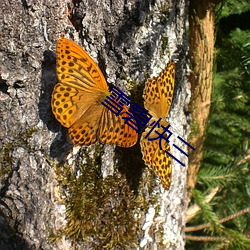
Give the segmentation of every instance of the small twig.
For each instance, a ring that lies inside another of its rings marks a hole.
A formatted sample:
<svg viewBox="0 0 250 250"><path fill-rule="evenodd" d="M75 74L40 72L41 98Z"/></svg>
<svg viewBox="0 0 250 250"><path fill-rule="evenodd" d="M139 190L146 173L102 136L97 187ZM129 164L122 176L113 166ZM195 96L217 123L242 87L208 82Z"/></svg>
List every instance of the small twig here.
<svg viewBox="0 0 250 250"><path fill-rule="evenodd" d="M186 239L189 240L196 241L211 242L218 241L216 242L221 241L225 241L226 239L226 237L218 237L202 236L194 236L186 235Z"/></svg>
<svg viewBox="0 0 250 250"><path fill-rule="evenodd" d="M246 208L235 213L220 220L219 219L219 223L223 223L227 221L232 220L234 218L244 214L248 212L250 212L250 207ZM191 232L201 230L210 226L210 223L205 223L207 224L204 224L192 227L187 227L185 230L185 232Z"/></svg>

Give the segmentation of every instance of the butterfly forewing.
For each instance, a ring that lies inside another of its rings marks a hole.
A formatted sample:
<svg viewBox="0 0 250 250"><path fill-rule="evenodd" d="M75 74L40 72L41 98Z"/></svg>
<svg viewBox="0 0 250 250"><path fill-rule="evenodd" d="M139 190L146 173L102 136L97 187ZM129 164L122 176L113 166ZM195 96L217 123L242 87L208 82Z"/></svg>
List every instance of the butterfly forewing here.
<svg viewBox="0 0 250 250"><path fill-rule="evenodd" d="M57 71L58 77L60 82L62 82L66 85L80 89L86 92L91 92L97 89L107 91L108 87L105 79L101 71L94 61L90 58L86 51L85 51L79 46L73 42L64 38L60 38L57 44Z"/></svg>
<svg viewBox="0 0 250 250"><path fill-rule="evenodd" d="M144 102L144 106L153 116L154 117L158 117L158 118L162 117L166 118L169 112L170 107L171 105L174 87L175 68L174 63L173 61L170 61L167 65L165 69L160 73L158 77L154 77L147 80L145 84L145 86L143 94Z"/></svg>
<svg viewBox="0 0 250 250"><path fill-rule="evenodd" d="M55 115L56 119L64 126L68 128L72 125L72 119L77 110L77 105L73 100L74 97L78 95L78 90L74 88L70 87L67 87L61 84L57 84L54 89L52 99L52 110Z"/></svg>

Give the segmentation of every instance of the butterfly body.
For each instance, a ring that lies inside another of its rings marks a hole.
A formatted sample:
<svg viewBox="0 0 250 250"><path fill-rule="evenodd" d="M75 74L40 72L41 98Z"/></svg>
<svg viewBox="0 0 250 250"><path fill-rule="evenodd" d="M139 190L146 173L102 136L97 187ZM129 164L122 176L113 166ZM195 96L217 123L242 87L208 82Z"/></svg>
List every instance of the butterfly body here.
<svg viewBox="0 0 250 250"><path fill-rule="evenodd" d="M148 167L153 168L160 178L162 184L165 189L169 189L171 181L172 165L172 158L164 151L170 152L170 146L167 140L161 139L159 142L159 135L164 134L164 130L168 125L166 118L169 112L173 95L175 71L174 62L170 61L164 70L160 73L158 77L154 77L147 80L144 90L143 94L144 102L144 106L149 112L152 117L145 130L142 134L140 142L143 159L145 163ZM153 127L158 120L159 122L158 126ZM151 130L151 132L148 136L148 134Z"/></svg>
<svg viewBox="0 0 250 250"><path fill-rule="evenodd" d="M64 38L60 38L57 44L57 67L58 83L55 87L52 96L52 110L56 118L61 124L67 128L71 141L76 145L90 145L98 141L109 144L114 144L123 147L132 147L136 142L138 137L137 132L127 125L122 117L127 117L126 113L129 109L124 105L122 112L117 116L112 113L109 109L102 105L103 100L110 94L106 81L101 71L94 61L90 57L82 48L73 42Z"/></svg>

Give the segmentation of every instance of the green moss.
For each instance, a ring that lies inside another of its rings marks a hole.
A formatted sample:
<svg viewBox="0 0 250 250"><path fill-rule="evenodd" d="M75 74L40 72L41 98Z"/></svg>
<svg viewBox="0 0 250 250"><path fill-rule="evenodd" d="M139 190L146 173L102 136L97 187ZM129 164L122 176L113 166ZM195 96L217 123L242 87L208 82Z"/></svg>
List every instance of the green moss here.
<svg viewBox="0 0 250 250"><path fill-rule="evenodd" d="M13 150L17 147L25 147L30 149L29 145L27 141L32 135L36 130L34 127L31 128L17 135L15 135L12 142L9 142L3 146L0 150L0 181L4 181L2 180L5 179L11 174L12 168L12 157L11 157Z"/></svg>
<svg viewBox="0 0 250 250"><path fill-rule="evenodd" d="M13 149L12 144L9 143L9 144L3 147L0 151L0 179L2 183L2 178L9 175L11 171L11 153Z"/></svg>
<svg viewBox="0 0 250 250"><path fill-rule="evenodd" d="M168 37L167 37L163 35L162 34L161 41L161 53L162 55L169 54L168 46L169 42Z"/></svg>
<svg viewBox="0 0 250 250"><path fill-rule="evenodd" d="M77 174L73 172L70 166L66 165L56 167L59 184L63 191L64 201L66 205L66 213L67 225L58 232L51 234L50 240L54 242L58 240L63 236L70 238L74 241L92 242L93 246L103 249L115 249L113 248L125 249L137 247L140 237L140 218L148 208L150 200L143 196L142 192L135 193L129 186L125 176L117 171L113 176L109 176L104 179L101 176L100 167L94 159L87 159L87 164L79 164Z"/></svg>
<svg viewBox="0 0 250 250"><path fill-rule="evenodd" d="M32 127L28 129L23 133L22 134L23 139L25 140L31 137L33 133L38 131L38 129L34 126L32 126Z"/></svg>
<svg viewBox="0 0 250 250"><path fill-rule="evenodd" d="M198 123L194 121L191 123L191 131L189 135L189 138L195 137L199 135L200 133L200 127Z"/></svg>
<svg viewBox="0 0 250 250"><path fill-rule="evenodd" d="M164 1L161 6L160 11L161 16L166 16L164 17L168 18L170 11L169 6L167 2L168 1Z"/></svg>
<svg viewBox="0 0 250 250"><path fill-rule="evenodd" d="M127 83L127 87L130 92L134 87L138 85L138 81L136 80L132 80L128 77L126 75L124 72L121 72L120 75L120 79L125 80Z"/></svg>

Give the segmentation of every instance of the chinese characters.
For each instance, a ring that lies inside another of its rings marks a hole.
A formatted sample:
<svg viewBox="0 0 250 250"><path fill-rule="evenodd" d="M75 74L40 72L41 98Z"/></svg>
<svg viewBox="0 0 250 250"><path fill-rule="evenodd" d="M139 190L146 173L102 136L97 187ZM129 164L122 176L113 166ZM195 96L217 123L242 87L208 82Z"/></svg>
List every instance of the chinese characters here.
<svg viewBox="0 0 250 250"><path fill-rule="evenodd" d="M125 120L125 124L127 124L138 133L141 128L146 128L148 123L150 128L149 132L146 134L145 139L152 141L158 140L160 150L164 150L168 155L179 163L183 166L186 166L168 151L163 149L162 144L164 140L169 143L169 139L173 133L169 130L171 126L169 125L165 127L161 122L162 118L157 119L159 120L149 123L151 119L152 117L148 111L135 103L131 103L131 106L126 113L128 117L121 117ZM111 111L117 116L120 115L124 105L128 107L130 104L130 98L126 95L120 90L115 87L109 90L110 93L102 103L102 104ZM180 137L178 136L177 138L186 145L193 150L195 150L193 147ZM186 156L188 157L190 156L176 145L174 143L173 146ZM150 134L153 132L158 135L154 138L150 138ZM168 136L165 135L168 134Z"/></svg>

